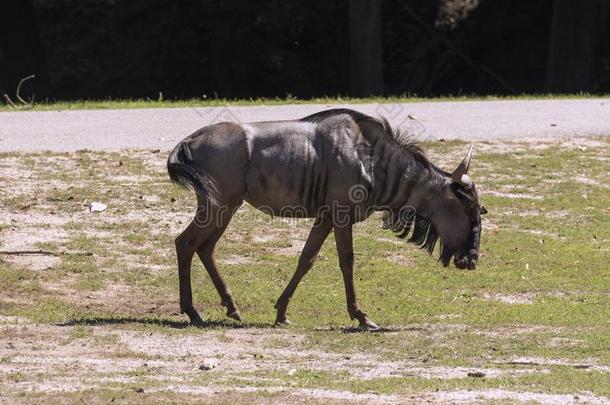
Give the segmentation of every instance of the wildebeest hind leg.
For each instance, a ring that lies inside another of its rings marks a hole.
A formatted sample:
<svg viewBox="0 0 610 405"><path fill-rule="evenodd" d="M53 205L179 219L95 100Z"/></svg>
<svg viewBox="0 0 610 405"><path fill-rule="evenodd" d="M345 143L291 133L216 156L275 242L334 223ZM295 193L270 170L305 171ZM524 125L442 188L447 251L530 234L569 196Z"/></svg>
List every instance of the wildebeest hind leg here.
<svg viewBox="0 0 610 405"><path fill-rule="evenodd" d="M276 324L288 324L289 322L286 316L287 308L289 301L302 277L310 270L323 243L332 229L332 223L330 219L325 218L323 219L317 219L313 226L299 259L297 269L289 283L279 298L275 306L277 310Z"/></svg>
<svg viewBox="0 0 610 405"><path fill-rule="evenodd" d="M191 270L192 258L195 252L199 247L211 234L214 229L210 228L201 227L197 221L192 221L186 229L175 239L175 243L178 263L180 299L180 308L182 313L186 313L193 324L202 325L203 321L195 309L192 302L191 275Z"/></svg>
<svg viewBox="0 0 610 405"><path fill-rule="evenodd" d="M228 225L228 219L225 224L223 224L215 229L207 240L201 245L197 251L197 253L208 273L221 299L221 304L227 308L227 316L236 320L241 321L241 317L232 295L217 267L213 254L216 245Z"/></svg>

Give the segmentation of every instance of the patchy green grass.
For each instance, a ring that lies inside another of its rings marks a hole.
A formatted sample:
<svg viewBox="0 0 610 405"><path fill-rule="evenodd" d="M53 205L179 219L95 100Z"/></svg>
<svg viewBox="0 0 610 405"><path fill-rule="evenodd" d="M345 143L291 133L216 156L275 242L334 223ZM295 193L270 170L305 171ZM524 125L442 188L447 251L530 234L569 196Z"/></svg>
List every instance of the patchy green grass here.
<svg viewBox="0 0 610 405"><path fill-rule="evenodd" d="M166 100L162 98L154 99L81 100L37 103L31 109L14 108L4 103L0 103L0 111L41 111L54 110L58 111L69 110L96 109L122 109L145 108L165 108L198 107L282 105L291 104L339 104L394 103L429 102L454 101L509 100L558 99L578 99L607 97L607 95L595 95L583 93L577 94L525 94L513 96L481 96L473 95L426 98L414 96L397 96L360 98L346 97L322 97L307 99L301 99L289 96L281 98L221 99L197 98L182 100Z"/></svg>
<svg viewBox="0 0 610 405"><path fill-rule="evenodd" d="M600 372L574 371L572 367L554 367L549 372L527 374L519 377L499 378L472 377L468 378L449 378L443 377L423 378L416 376L399 378L393 377L372 378L363 380L352 378L348 372L336 372L314 371L304 369L298 370L290 377L291 387L300 388L328 388L340 391L346 391L363 394L365 393L392 394L398 393L407 396L414 393L438 390L447 391L497 389L511 389L515 390L534 389L538 387L553 387L556 393L566 394L585 391L601 393L605 395L610 395L610 390L607 386L608 376L607 372ZM232 383L236 385L247 383L260 387L272 387L277 384L274 380L286 379L284 374L276 372L263 373L259 372L244 373L231 379ZM573 378L579 374L586 374L586 379Z"/></svg>
<svg viewBox="0 0 610 405"><path fill-rule="evenodd" d="M479 142L471 171L489 214L485 216L480 265L474 272L443 268L432 258L381 229L378 215L355 227L356 281L360 304L374 321L387 329L382 333L353 333L346 313L344 291L331 235L311 272L304 278L289 307L290 328L273 328L274 304L292 274L312 221L271 219L246 206L238 212L217 248L217 260L245 318L243 325L226 319L218 297L202 265L194 259L193 286L195 304L210 322L205 329L190 327L178 312L178 294L173 239L193 217L194 195L170 185L165 175L165 153L149 151L7 154L0 156L0 182L7 185L1 195L0 251L44 249L54 256L0 255L0 282L6 291L0 296L0 368L7 372L0 378L4 398L35 400L56 395L48 386L71 387L67 395L75 401L105 401L115 398L131 401L252 400L278 402L303 397L315 402L420 399L452 400L455 393L469 390L485 398L490 392L521 393L533 401L563 401L574 396L609 401L610 345L610 184L610 138L531 143ZM465 144L452 141L425 144L433 161L450 168L461 158ZM92 214L87 208L93 200L109 205L106 211ZM25 363L40 371L28 375L17 370ZM71 356L80 361L76 368L60 360ZM211 360L217 363L204 372L199 365Z"/></svg>

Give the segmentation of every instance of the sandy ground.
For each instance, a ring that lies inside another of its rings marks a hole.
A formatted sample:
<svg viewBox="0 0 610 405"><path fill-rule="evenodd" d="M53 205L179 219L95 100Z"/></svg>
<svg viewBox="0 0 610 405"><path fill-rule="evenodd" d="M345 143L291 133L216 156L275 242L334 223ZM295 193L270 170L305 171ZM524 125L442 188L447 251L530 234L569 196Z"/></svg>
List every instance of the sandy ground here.
<svg viewBox="0 0 610 405"><path fill-rule="evenodd" d="M535 392L519 392L497 389L443 391L406 396L371 392L361 393L327 388L311 389L286 386L286 379L302 370L343 373L346 377L361 380L384 377L408 377L452 379L472 378L472 373L480 373L488 378L521 374L550 372L544 368L558 365L601 369L605 366L583 365L560 359L515 358L510 361L521 366L517 369L448 367L428 367L417 361L387 361L365 352L347 356L299 347L304 337L297 333L278 328L209 329L202 333L134 331L120 325L103 324L86 327L85 333L75 334L72 325L35 325L15 317L3 317L0 326L0 381L4 387L0 398L18 397L20 393L66 394L100 389L121 390L159 394L165 393L195 395L202 400L212 401L228 392L246 394L261 393L278 395L260 402L304 401L378 403L417 403L423 401L438 403L472 403L498 401L555 404L578 403L605 404L609 399L587 394L572 395ZM410 326L404 330L396 330L389 333L405 333L405 338L419 334L444 333L443 326L422 324ZM262 378L260 387L244 385L238 382L257 382L256 374L276 373L277 378ZM277 347L280 340L293 342L290 347ZM234 385L219 384L228 379L234 380ZM527 333L513 329L512 333ZM456 328L460 325L451 325L447 328Z"/></svg>
<svg viewBox="0 0 610 405"><path fill-rule="evenodd" d="M483 140L502 139L578 137L610 134L610 99L582 99L578 100L521 100L411 103L403 104L307 105L157 109L140 109L26 112L0 112L0 151L26 151L41 150L70 151L82 149L113 150L128 148L171 148L178 141L201 127L220 121L242 122L295 119L329 108L352 108L374 116L385 116L395 127L400 127L423 140L448 139Z"/></svg>

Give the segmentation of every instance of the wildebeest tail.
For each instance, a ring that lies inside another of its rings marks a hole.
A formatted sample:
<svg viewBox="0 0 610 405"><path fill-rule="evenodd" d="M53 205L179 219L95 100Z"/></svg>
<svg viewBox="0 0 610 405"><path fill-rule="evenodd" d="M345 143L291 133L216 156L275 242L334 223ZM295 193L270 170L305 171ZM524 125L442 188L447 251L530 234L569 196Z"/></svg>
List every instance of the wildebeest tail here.
<svg viewBox="0 0 610 405"><path fill-rule="evenodd" d="M194 165L192 154L189 146L187 142L181 142L172 150L168 158L167 165L168 173L171 180L175 183L185 188L192 188L197 193L205 197L211 204L217 204L216 193L216 188L214 180L207 174L197 169Z"/></svg>

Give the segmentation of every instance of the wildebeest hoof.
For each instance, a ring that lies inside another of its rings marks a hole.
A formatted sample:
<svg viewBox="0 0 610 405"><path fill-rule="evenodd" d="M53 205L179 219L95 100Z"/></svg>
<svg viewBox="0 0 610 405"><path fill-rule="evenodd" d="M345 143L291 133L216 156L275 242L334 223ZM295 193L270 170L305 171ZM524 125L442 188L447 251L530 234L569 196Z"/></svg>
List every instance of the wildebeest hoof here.
<svg viewBox="0 0 610 405"><path fill-rule="evenodd" d="M284 319L276 320L275 325L278 326L287 326L292 324L293 323L289 320L285 318Z"/></svg>
<svg viewBox="0 0 610 405"><path fill-rule="evenodd" d="M227 316L235 320L241 322L242 320L239 311L234 311L232 312L227 312Z"/></svg>
<svg viewBox="0 0 610 405"><path fill-rule="evenodd" d="M366 319L362 322L360 322L359 328L364 331L376 331L380 330L380 327L368 319Z"/></svg>
<svg viewBox="0 0 610 405"><path fill-rule="evenodd" d="M190 319L191 325L199 327L204 326L205 322L204 321L198 314L194 314L193 316L190 316Z"/></svg>
<svg viewBox="0 0 610 405"><path fill-rule="evenodd" d="M198 326L203 326L204 322L192 305L189 306L181 307L181 311L182 313L186 313L189 318L191 325Z"/></svg>

